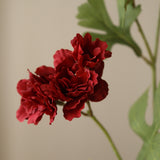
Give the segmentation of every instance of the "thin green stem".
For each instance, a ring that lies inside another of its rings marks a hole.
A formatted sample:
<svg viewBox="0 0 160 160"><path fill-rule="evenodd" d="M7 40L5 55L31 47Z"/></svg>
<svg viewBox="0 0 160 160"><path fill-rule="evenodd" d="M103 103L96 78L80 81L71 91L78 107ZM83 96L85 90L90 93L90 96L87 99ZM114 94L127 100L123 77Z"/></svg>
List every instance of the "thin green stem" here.
<svg viewBox="0 0 160 160"><path fill-rule="evenodd" d="M136 19L136 23L138 28L143 40L144 40L144 42L150 57L153 62L153 55L150 47L146 37L140 24L138 20L139 19Z"/></svg>
<svg viewBox="0 0 160 160"><path fill-rule="evenodd" d="M146 47L151 60L151 62L147 59L144 57L142 57L145 62L151 66L152 70L152 75L153 91L153 102L154 100L156 88L156 59L157 55L156 55L158 50L158 46L157 42L158 43L157 41L160 39L158 38L156 38L156 45L155 49L156 47L155 51L156 49L155 54L155 56L153 56L151 49L145 35L141 26L138 20L136 20L136 25L137 23L138 28L143 40L144 40L144 41Z"/></svg>
<svg viewBox="0 0 160 160"><path fill-rule="evenodd" d="M139 22L137 18L135 21L139 31L141 35L146 47L149 54L151 60L154 61L154 58L149 44L143 30L140 23ZM132 4L133 2L133 7L136 7L135 2L135 0L133 0Z"/></svg>
<svg viewBox="0 0 160 160"><path fill-rule="evenodd" d="M156 34L155 45L154 56L154 60L152 66L152 75L153 79L152 77L153 81L152 79L153 83L153 101L154 99L157 86L156 75L156 66L158 51L159 42L160 30L160 7L159 9L158 19L157 28ZM153 102L153 107L154 105L154 100Z"/></svg>
<svg viewBox="0 0 160 160"><path fill-rule="evenodd" d="M93 113L90 102L88 100L87 103L89 111L90 117L91 115L92 117Z"/></svg>
<svg viewBox="0 0 160 160"><path fill-rule="evenodd" d="M82 111L81 110L81 114L85 116L89 116L88 113L86 113Z"/></svg>
<svg viewBox="0 0 160 160"><path fill-rule="evenodd" d="M159 7L159 12L158 21L156 35L155 45L154 56L156 62L158 51L159 42L160 30L160 9Z"/></svg>
<svg viewBox="0 0 160 160"><path fill-rule="evenodd" d="M154 105L154 99L157 85L156 78L156 65L158 50L159 41L160 27L160 8L159 11L158 22L156 36L155 46L154 55L152 52L146 37L140 24L138 20L139 19L136 19L136 23L138 28L143 40L144 40L145 45L147 49L148 53L150 57L150 60L149 60L144 57L142 57L144 61L150 65L152 70L152 77L153 93L153 107ZM133 5L135 8L135 1L133 0Z"/></svg>
<svg viewBox="0 0 160 160"><path fill-rule="evenodd" d="M96 117L95 117L91 108L90 102L88 101L87 103L89 111L87 112L89 113L80 112L85 116L91 117L94 121L96 123L106 136L110 143L112 148L114 151L118 159L118 160L122 160L120 153L119 154L118 150L115 145L109 133L108 132Z"/></svg>
<svg viewBox="0 0 160 160"><path fill-rule="evenodd" d="M142 54L141 57L148 65L152 66L152 62L144 56Z"/></svg>
<svg viewBox="0 0 160 160"><path fill-rule="evenodd" d="M154 65L156 64L152 65L152 76L153 90L153 105L154 107L154 102L155 94L157 86L156 83L157 85L156 78L156 65Z"/></svg>
<svg viewBox="0 0 160 160"><path fill-rule="evenodd" d="M112 148L114 151L118 159L118 160L122 160L121 156L116 147L110 135L106 129L104 127L93 114L91 117L100 128L106 136L112 147Z"/></svg>

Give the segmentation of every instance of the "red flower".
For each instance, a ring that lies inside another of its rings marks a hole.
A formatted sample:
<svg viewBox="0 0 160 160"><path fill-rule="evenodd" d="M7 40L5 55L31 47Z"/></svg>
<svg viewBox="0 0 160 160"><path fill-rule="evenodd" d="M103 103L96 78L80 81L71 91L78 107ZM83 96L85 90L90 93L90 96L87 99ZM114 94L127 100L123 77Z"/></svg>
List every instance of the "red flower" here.
<svg viewBox="0 0 160 160"><path fill-rule="evenodd" d="M55 55L54 56L54 63L56 71L56 86L59 93L59 97L61 101L66 101L66 103L63 108L64 116L66 119L71 120L76 117L80 117L81 115L81 111L84 107L84 103L89 100L95 101L99 101L103 99L107 96L108 92L108 86L106 82L99 77L97 73L93 70L89 70L89 69L80 65L73 56L72 52L71 51L62 49L62 50L57 51Z"/></svg>
<svg viewBox="0 0 160 160"><path fill-rule="evenodd" d="M84 38L79 34L78 33L71 42L72 45L74 49L73 54L74 58L78 61L79 65L84 66L92 70L95 70L101 78L103 72L104 64L103 60L106 58L112 57L111 56L111 52L107 50L106 50L108 46L107 43L100 40L98 38L94 41L92 41L92 38L90 34L88 33L86 33L84 37Z"/></svg>
<svg viewBox="0 0 160 160"><path fill-rule="evenodd" d="M81 112L84 107L85 102L90 101L95 101L95 102L103 100L108 94L108 86L107 82L102 79L102 75L104 66L103 60L111 56L111 52L106 50L107 48L107 43L103 42L96 38L96 42L91 40L91 36L88 32L83 38L79 33L71 42L74 49L75 50L71 51L66 49L62 49L57 51L54 56L54 65L55 69L51 67L42 66L36 69L36 75L30 73L29 79L24 79L19 81L17 85L17 90L22 97L20 107L17 112L17 118L20 122L28 118L28 123L38 124L44 114L50 115L50 124L53 122L57 112L56 102L62 101L64 104L63 108L64 116L67 120L71 120L74 118L81 116Z"/></svg>
<svg viewBox="0 0 160 160"><path fill-rule="evenodd" d="M38 76L35 75L30 72L30 76L29 79L24 79L19 81L17 85L17 89L18 93L22 96L21 100L21 104L19 110L18 108L17 113L16 115L18 120L22 122L23 121L26 119L28 119L28 123L33 123L36 125L38 124L44 114L46 114L50 116L50 124L53 122L56 115L57 111L55 100L57 100L55 87L53 83L49 81L50 77L53 77L55 71L53 68L44 66L40 66L36 71L36 72Z"/></svg>

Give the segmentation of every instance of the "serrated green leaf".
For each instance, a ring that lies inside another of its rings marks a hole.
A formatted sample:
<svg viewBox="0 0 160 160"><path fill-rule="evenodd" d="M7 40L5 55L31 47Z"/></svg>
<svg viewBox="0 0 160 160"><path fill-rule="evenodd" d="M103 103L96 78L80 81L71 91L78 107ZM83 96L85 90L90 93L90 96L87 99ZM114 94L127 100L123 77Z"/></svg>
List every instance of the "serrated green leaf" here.
<svg viewBox="0 0 160 160"><path fill-rule="evenodd" d="M99 1L95 0L88 0L88 2L92 7L93 9L94 7L94 12L95 10L97 15L98 13L101 19L102 18L104 22L107 21L107 23L105 25L109 27L111 27L113 24L107 11L105 7L104 0L97 0ZM95 14L95 12L93 13Z"/></svg>
<svg viewBox="0 0 160 160"><path fill-rule="evenodd" d="M137 47L133 47L135 46L136 46L136 45L130 36L131 35L126 35L125 38L122 34L121 36L119 33L115 34L114 33L110 34L112 33L101 34L90 32L91 36L92 34L92 38L94 41L97 37L103 41L106 41L108 45L108 48L106 49L110 50L115 43L118 43L124 45L128 44L128 46L130 46L136 53L140 53L141 52L139 48ZM119 39L117 38L119 36L120 37ZM116 34L118 34L120 35L116 36L118 35ZM132 43L129 42L132 41Z"/></svg>
<svg viewBox="0 0 160 160"><path fill-rule="evenodd" d="M125 11L126 13L125 8L125 0L117 0L118 9L119 15L119 23L121 28L123 28L125 23Z"/></svg>
<svg viewBox="0 0 160 160"><path fill-rule="evenodd" d="M158 87L156 90L154 102L154 113L153 122L151 126L148 126L145 120L145 115L147 104L148 95L148 91L145 92L135 103L132 107L129 114L129 118L131 127L135 133L141 137L143 139L144 143L138 155L137 160L160 160L160 135L159 131L160 125L160 83Z"/></svg>
<svg viewBox="0 0 160 160"><path fill-rule="evenodd" d="M152 139L144 143L144 144L140 152L139 153L138 158L137 156L137 160L159 160L160 158L160 134L156 134Z"/></svg>
<svg viewBox="0 0 160 160"><path fill-rule="evenodd" d="M85 20L83 20L78 23L80 25L84 27L95 29L97 29L105 31L106 27L105 28L104 24L92 19L89 20L91 21Z"/></svg>
<svg viewBox="0 0 160 160"><path fill-rule="evenodd" d="M105 30L106 32L106 28L111 28L113 24L110 18L106 9L105 8L104 1L102 0L88 0L88 3L85 3L78 7L79 12L77 16L76 17L80 20L78 24L85 27L97 29L101 30ZM106 19L107 23L104 23ZM95 25L98 26L100 27L95 27Z"/></svg>
<svg viewBox="0 0 160 160"><path fill-rule="evenodd" d="M119 26L115 26L112 22L107 11L105 7L104 0L88 0L88 3L82 4L78 9L79 12L78 13L77 17L79 20L78 24L84 27L105 31L105 34L101 34L95 33L93 34L98 36L96 37L101 39L102 40L106 39L105 40L109 46L110 49L114 44L118 43L129 46L130 47L133 49L137 56L141 56L141 50L134 40L133 39L130 33L130 27L135 18L138 13L139 12L135 9L132 13L132 9L131 11L130 7L127 15L127 17L132 16L134 17L126 21L126 28L125 30L123 29ZM119 1L121 4L121 8L123 7L124 10L125 0L121 0L123 1L123 3L119 0Z"/></svg>
<svg viewBox="0 0 160 160"><path fill-rule="evenodd" d="M133 22L135 21L141 10L140 5L135 7L133 7L133 0L125 1L127 0L117 0L119 15L120 27L125 30L129 30Z"/></svg>
<svg viewBox="0 0 160 160"><path fill-rule="evenodd" d="M150 126L146 123L145 118L145 114L147 106L148 96L148 89L133 105L130 110L129 115L129 119L130 125L134 132L138 135L144 140L148 139L148 137L150 133Z"/></svg>
<svg viewBox="0 0 160 160"><path fill-rule="evenodd" d="M160 83L158 87L156 90L154 102L154 125L157 125L158 130L160 127Z"/></svg>
<svg viewBox="0 0 160 160"><path fill-rule="evenodd" d="M139 153L137 158L135 159L138 160L146 160L147 154L149 154L145 152L148 151L148 147L149 149L148 144L149 143L144 143Z"/></svg>
<svg viewBox="0 0 160 160"><path fill-rule="evenodd" d="M134 8L133 7L131 3L127 5L125 14L125 18L124 22L125 20L125 25L124 26L126 30L130 28L132 24L136 19L140 13L141 12L141 8L140 5Z"/></svg>

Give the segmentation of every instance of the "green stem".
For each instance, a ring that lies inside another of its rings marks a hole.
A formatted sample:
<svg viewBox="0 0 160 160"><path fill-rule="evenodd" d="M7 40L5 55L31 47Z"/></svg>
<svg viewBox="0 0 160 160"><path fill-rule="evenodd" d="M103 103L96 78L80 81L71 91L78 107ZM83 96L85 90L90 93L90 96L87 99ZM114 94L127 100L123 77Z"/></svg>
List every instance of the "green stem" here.
<svg viewBox="0 0 160 160"><path fill-rule="evenodd" d="M115 145L111 137L108 132L100 122L94 115L89 101L87 101L87 103L89 111L86 113L82 112L82 113L84 116L88 116L92 118L99 127L103 132L106 136L110 143L112 148L114 151L118 159L118 160L122 160L120 153L119 154L118 150Z"/></svg>
<svg viewBox="0 0 160 160"><path fill-rule="evenodd" d="M153 54L150 47L146 37L140 24L138 20L139 19L136 19L136 23L138 28L143 40L144 40L145 45L147 49L148 53L150 57L150 61L144 57L143 58L145 61L146 62L151 66L152 72L152 76L153 92L153 107L154 105L154 100L156 89L156 63L158 51L159 40L160 26L160 9L159 11L158 22L156 36L155 46L154 55ZM135 8L135 1L133 0L133 5Z"/></svg>
<svg viewBox="0 0 160 160"><path fill-rule="evenodd" d="M160 32L160 7L159 10L158 22L156 34L155 47L154 54L155 58L154 56L156 62L158 51L159 40Z"/></svg>
<svg viewBox="0 0 160 160"><path fill-rule="evenodd" d="M151 59L152 61L153 59L153 57L152 52L146 37L140 24L138 20L136 18L136 23L140 33L143 39L146 46L148 52Z"/></svg>
<svg viewBox="0 0 160 160"><path fill-rule="evenodd" d="M154 55L154 60L152 65L152 69L153 81L153 98L154 100L157 85L156 78L156 66L157 58L158 50L159 42L160 28L160 7L159 9L158 22L156 34L155 46Z"/></svg>
<svg viewBox="0 0 160 160"><path fill-rule="evenodd" d="M156 38L156 42L155 53L155 58L153 55L148 42L141 26L138 20L136 20L136 23L138 27L140 33L143 39L148 52L151 60L152 61L150 64L150 61L146 61L146 59L143 59L151 66L152 70L152 75L153 91L153 102L154 100L156 88L156 60L158 48L158 42L159 38L157 38L158 37L160 36L158 36ZM159 27L160 23L159 25L160 21L158 24ZM159 31L156 32L159 34Z"/></svg>
<svg viewBox="0 0 160 160"><path fill-rule="evenodd" d="M156 67L155 62L152 66L152 76L153 90L153 107L154 105L154 101L156 89L157 88L156 83L157 85L156 78Z"/></svg>
<svg viewBox="0 0 160 160"><path fill-rule="evenodd" d="M152 62L145 57L146 56L141 55L141 58L150 66L152 66Z"/></svg>
<svg viewBox="0 0 160 160"><path fill-rule="evenodd" d="M152 72L152 76L153 92L153 102L154 100L156 88L156 61L158 48L158 44L159 38L156 38L156 43L155 52L155 56L153 55L148 42L143 31L141 26L138 20L136 20L136 23L138 27L140 33L143 39L145 44L151 60L151 63L145 59L144 60L151 66ZM159 31L157 31L158 33L159 35ZM154 101L153 104L154 106ZM158 35L157 37L159 37Z"/></svg>
<svg viewBox="0 0 160 160"><path fill-rule="evenodd" d="M89 115L92 116L93 116L93 112L89 101L87 101L87 103L89 111Z"/></svg>
<svg viewBox="0 0 160 160"><path fill-rule="evenodd" d="M151 60L154 61L154 58L149 44L143 30L137 18L135 21L137 25L139 31L141 35L146 47L149 54ZM133 7L137 6L135 4L135 0L133 0L132 4L133 2Z"/></svg>
<svg viewBox="0 0 160 160"><path fill-rule="evenodd" d="M118 160L122 160L121 156L116 147L111 137L108 132L104 127L93 114L91 117L100 128L106 136L110 143L112 147L112 148L114 151L118 159Z"/></svg>

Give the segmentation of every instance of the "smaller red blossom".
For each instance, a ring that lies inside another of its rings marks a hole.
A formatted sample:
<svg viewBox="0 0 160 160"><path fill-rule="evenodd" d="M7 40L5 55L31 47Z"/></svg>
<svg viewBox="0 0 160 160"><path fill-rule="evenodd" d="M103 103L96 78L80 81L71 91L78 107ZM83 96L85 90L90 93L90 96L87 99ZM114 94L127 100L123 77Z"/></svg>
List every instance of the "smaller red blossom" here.
<svg viewBox="0 0 160 160"><path fill-rule="evenodd" d="M56 92L55 88L52 83L49 82L49 77L54 74L54 69L50 67L42 66L36 70L37 75L35 75L30 72L29 71L30 76L29 79L24 79L19 81L17 85L17 89L18 93L22 96L21 100L21 104L19 110L18 108L16 116L18 120L22 122L23 121L26 119L28 119L28 123L33 123L36 125L38 124L44 114L49 115L50 117L50 124L53 122L55 117L57 113L57 109L55 101L57 100L56 96Z"/></svg>
<svg viewBox="0 0 160 160"><path fill-rule="evenodd" d="M98 73L100 77L102 76L103 68L104 68L104 64L103 60L110 57L112 53L110 51L106 50L108 46L107 43L100 40L98 38L94 41L92 41L92 38L90 34L88 33L87 32L83 38L80 34L77 34L71 42L72 45L74 49L73 54L74 58L78 61L79 65L84 66L92 70L94 70Z"/></svg>

